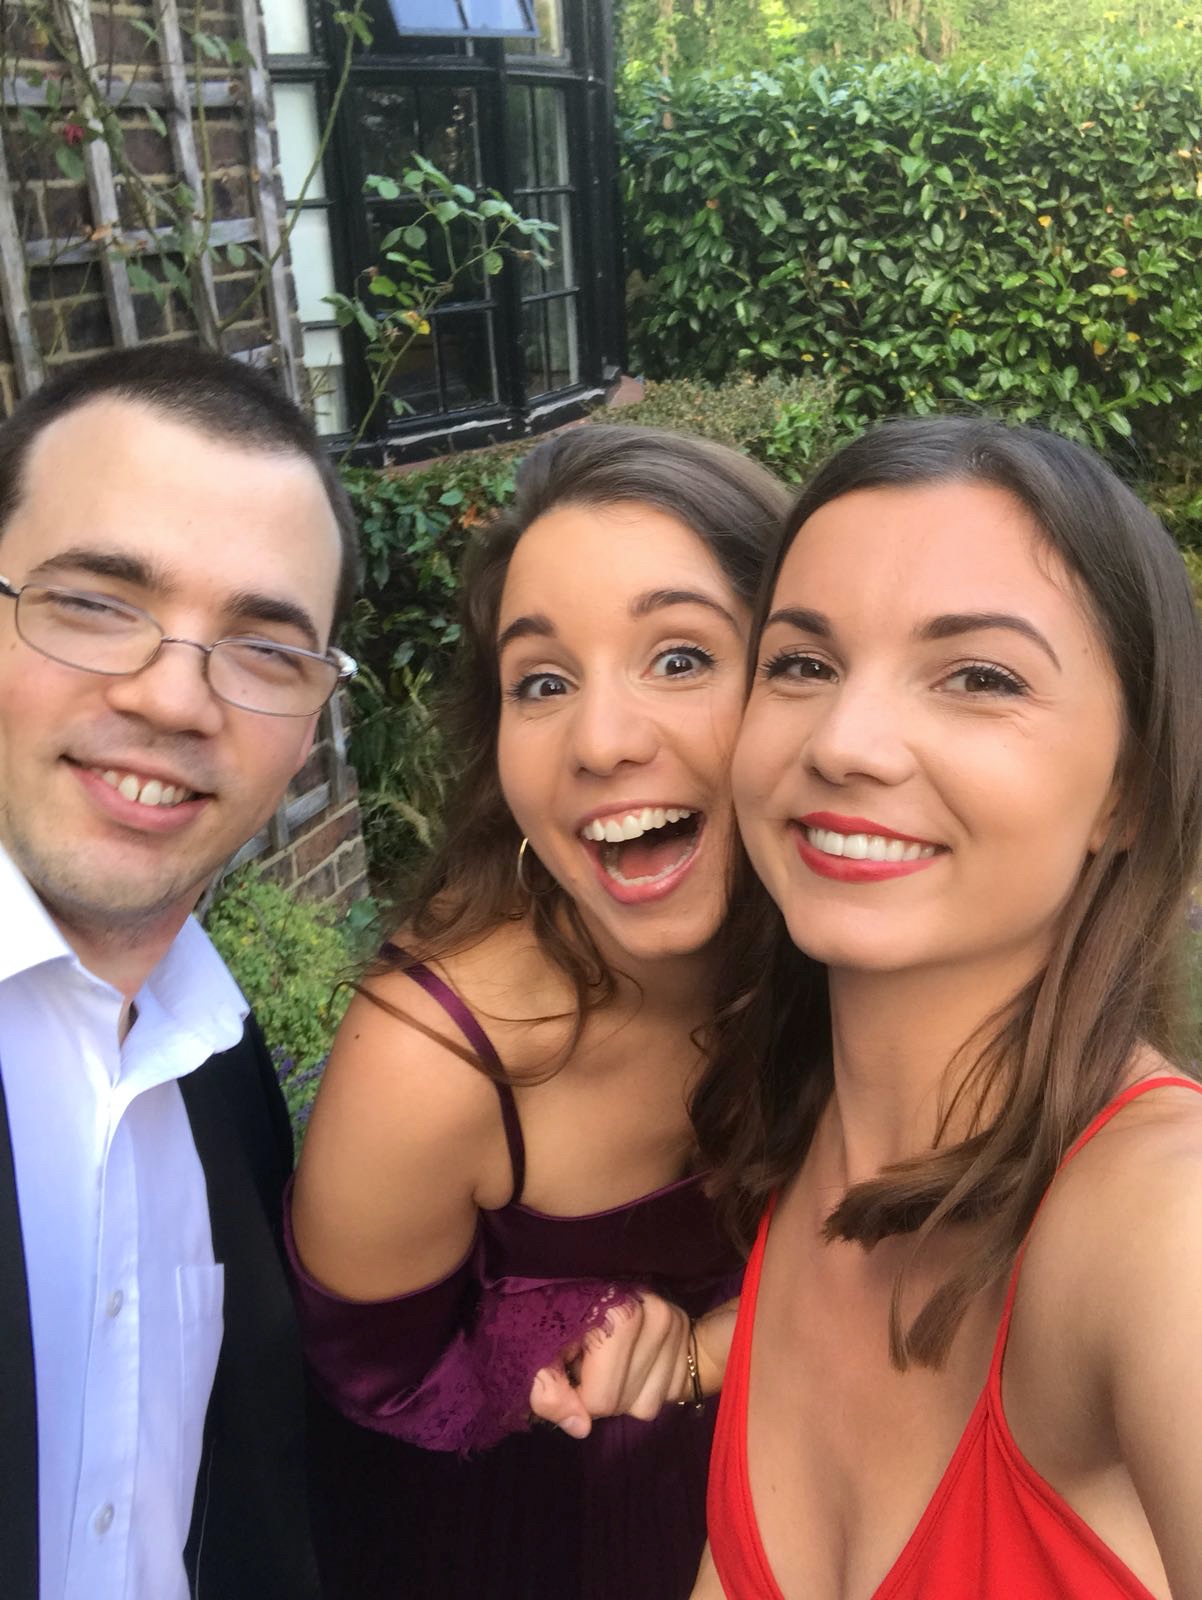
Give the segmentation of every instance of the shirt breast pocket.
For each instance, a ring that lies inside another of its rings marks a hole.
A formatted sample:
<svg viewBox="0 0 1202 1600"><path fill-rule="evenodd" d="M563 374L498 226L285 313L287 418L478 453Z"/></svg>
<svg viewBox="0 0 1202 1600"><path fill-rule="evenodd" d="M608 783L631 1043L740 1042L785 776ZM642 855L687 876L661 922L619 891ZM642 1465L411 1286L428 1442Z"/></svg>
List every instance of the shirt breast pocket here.
<svg viewBox="0 0 1202 1600"><path fill-rule="evenodd" d="M219 1264L178 1266L176 1274L180 1369L179 1502L181 1525L186 1531L189 1526L203 1447L204 1425L218 1362L223 1335L224 1268Z"/></svg>

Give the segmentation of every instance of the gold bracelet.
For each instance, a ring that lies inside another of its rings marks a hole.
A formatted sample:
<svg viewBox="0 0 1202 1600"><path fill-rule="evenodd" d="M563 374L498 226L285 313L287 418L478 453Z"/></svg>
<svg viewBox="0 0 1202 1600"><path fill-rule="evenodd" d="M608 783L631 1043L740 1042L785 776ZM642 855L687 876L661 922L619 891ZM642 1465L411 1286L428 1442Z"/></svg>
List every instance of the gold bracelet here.
<svg viewBox="0 0 1202 1600"><path fill-rule="evenodd" d="M686 1354L686 1365L689 1390L689 1396L676 1402L678 1406L686 1406L696 1410L704 1409L705 1401L700 1379L697 1344L696 1325L694 1320L690 1318Z"/></svg>

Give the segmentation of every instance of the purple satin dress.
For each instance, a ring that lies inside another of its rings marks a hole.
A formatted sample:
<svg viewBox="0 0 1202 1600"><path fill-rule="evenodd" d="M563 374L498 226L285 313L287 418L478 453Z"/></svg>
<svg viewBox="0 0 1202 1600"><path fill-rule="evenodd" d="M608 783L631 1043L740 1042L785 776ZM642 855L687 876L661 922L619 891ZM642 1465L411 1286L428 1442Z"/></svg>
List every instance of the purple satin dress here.
<svg viewBox="0 0 1202 1600"><path fill-rule="evenodd" d="M311 1435L311 1496L317 1546L328 1600L688 1600L705 1540L705 1483L714 1409L666 1407L654 1422L603 1418L584 1442L524 1421L532 1375L583 1330L603 1320L607 1306L640 1288L649 1288L698 1315L738 1293L741 1263L694 1176L612 1210L579 1217L553 1217L520 1203L525 1153L512 1090L497 1084L514 1176L513 1197L504 1207L482 1213L469 1257L444 1280L415 1293L367 1304L342 1300L314 1283L293 1256L297 1302L316 1394ZM446 1010L483 1060L501 1066L492 1044L460 999L426 968L414 965L409 972Z"/></svg>

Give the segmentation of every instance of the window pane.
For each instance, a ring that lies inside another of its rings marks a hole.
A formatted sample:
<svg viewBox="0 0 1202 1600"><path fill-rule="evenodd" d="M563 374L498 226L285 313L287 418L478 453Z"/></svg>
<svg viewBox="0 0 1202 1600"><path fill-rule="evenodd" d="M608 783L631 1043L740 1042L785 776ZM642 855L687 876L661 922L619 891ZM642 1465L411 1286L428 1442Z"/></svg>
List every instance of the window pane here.
<svg viewBox="0 0 1202 1600"><path fill-rule="evenodd" d="M356 126L364 174L376 173L399 178L419 146L417 94L415 89L388 86L358 88Z"/></svg>
<svg viewBox="0 0 1202 1600"><path fill-rule="evenodd" d="M552 260L545 273L545 288L550 289L572 287L576 285L575 267L573 259L570 202L570 196L545 196L540 206L540 214L557 227L558 231L550 236L549 250Z"/></svg>
<svg viewBox="0 0 1202 1600"><path fill-rule="evenodd" d="M418 337L409 344L401 358L389 386L389 394L404 404L399 412L392 413L403 417L410 413L420 415L437 412L440 408L436 361L432 334ZM387 408L378 420L385 424L389 418Z"/></svg>
<svg viewBox="0 0 1202 1600"><path fill-rule="evenodd" d="M359 86L357 93L357 127L363 173L377 173L399 179L418 152L430 160L455 181L478 187L480 167L475 91L464 88L382 86Z"/></svg>
<svg viewBox="0 0 1202 1600"><path fill-rule="evenodd" d="M302 322L325 321L331 319L331 309L322 298L334 292L335 286L329 226L326 211L319 209L305 210L300 213L290 239L290 251L298 303L298 313Z"/></svg>
<svg viewBox="0 0 1202 1600"><path fill-rule="evenodd" d="M464 31L464 18L457 0L389 0L397 27L410 32Z"/></svg>
<svg viewBox="0 0 1202 1600"><path fill-rule="evenodd" d="M512 180L515 189L537 187L537 174L535 168L533 118L530 89L515 85L509 89L507 102Z"/></svg>
<svg viewBox="0 0 1202 1600"><path fill-rule="evenodd" d="M455 181L476 187L480 184L480 163L475 92L467 89L423 87L418 96L421 153Z"/></svg>
<svg viewBox="0 0 1202 1600"><path fill-rule="evenodd" d="M490 313L458 313L437 318L437 331L447 409L456 409L480 402L495 401L497 397L497 382Z"/></svg>
<svg viewBox="0 0 1202 1600"><path fill-rule="evenodd" d="M522 352L528 395L532 397L545 393L548 387L545 353L546 345L544 302L523 305L522 311L523 323Z"/></svg>
<svg viewBox="0 0 1202 1600"><path fill-rule="evenodd" d="M306 330L304 337L304 362L310 381L315 425L319 433L326 434L343 432L348 428L346 399L341 342L336 330Z"/></svg>
<svg viewBox="0 0 1202 1600"><path fill-rule="evenodd" d="M436 224L422 220L427 242L418 254L440 283L453 282L448 298L453 301L476 300L491 297L491 281L482 269L483 236L479 226L461 217L450 222L445 230ZM367 208L369 232L372 243L371 264L380 266L391 275L399 278L404 276L404 268L383 258L380 245L387 234L420 219L419 207L411 203L376 203ZM468 271L465 265L474 258L476 264ZM398 249L406 253L407 248L402 241Z"/></svg>
<svg viewBox="0 0 1202 1600"><path fill-rule="evenodd" d="M540 56L560 57L565 54L561 0L534 0L534 16L538 34L536 39L514 39L507 44L507 53L532 54Z"/></svg>
<svg viewBox="0 0 1202 1600"><path fill-rule="evenodd" d="M471 28L495 32L518 33L531 31L532 21L528 7L519 0L464 0Z"/></svg>
<svg viewBox="0 0 1202 1600"><path fill-rule="evenodd" d="M315 90L312 85L276 83L273 88L280 158L280 168L286 201L292 201L298 196L304 179L310 168L318 147L320 136ZM324 198L326 193L322 171L319 166L305 195L308 200Z"/></svg>
<svg viewBox="0 0 1202 1600"><path fill-rule="evenodd" d="M548 334L548 387L553 390L569 387L579 381L578 344L576 322L576 297L566 297L546 303Z"/></svg>
<svg viewBox="0 0 1202 1600"><path fill-rule="evenodd" d="M306 0L265 0L262 7L268 55L311 54L312 48Z"/></svg>
<svg viewBox="0 0 1202 1600"><path fill-rule="evenodd" d="M563 93L555 89L540 88L532 91L535 116L535 137L539 185L565 185L569 182Z"/></svg>

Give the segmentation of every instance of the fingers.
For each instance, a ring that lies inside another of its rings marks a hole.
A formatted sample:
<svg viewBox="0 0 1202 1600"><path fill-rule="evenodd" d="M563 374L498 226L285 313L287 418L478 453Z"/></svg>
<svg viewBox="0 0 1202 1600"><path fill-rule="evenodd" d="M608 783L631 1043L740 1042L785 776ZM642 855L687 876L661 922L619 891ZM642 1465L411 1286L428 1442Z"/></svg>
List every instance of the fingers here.
<svg viewBox="0 0 1202 1600"><path fill-rule="evenodd" d="M681 1398L686 1381L687 1363L688 1318L683 1311L650 1293L633 1304L615 1309L606 1327L587 1337L580 1365L577 1395L593 1417L626 1414L645 1420L653 1418L667 1401Z"/></svg>
<svg viewBox="0 0 1202 1600"><path fill-rule="evenodd" d="M591 1431L592 1419L587 1407L572 1384L563 1365L542 1368L535 1376L530 1393L529 1405L531 1413L542 1420L555 1424L572 1437L582 1439Z"/></svg>

